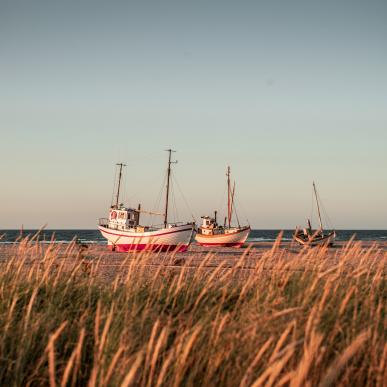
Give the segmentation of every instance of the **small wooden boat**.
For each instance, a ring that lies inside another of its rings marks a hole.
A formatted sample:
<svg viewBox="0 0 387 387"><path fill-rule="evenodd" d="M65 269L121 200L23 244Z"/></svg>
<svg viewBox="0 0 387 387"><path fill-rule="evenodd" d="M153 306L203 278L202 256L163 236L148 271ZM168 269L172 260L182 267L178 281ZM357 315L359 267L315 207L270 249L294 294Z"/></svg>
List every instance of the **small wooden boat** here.
<svg viewBox="0 0 387 387"><path fill-rule="evenodd" d="M119 204L119 199L122 174L122 168L126 165L119 163L119 173L116 197L115 203L111 207L109 213L109 217L100 219L99 224L99 229L101 233L108 241L108 248L113 251L124 252L142 250L171 251L186 251L191 242L195 228L195 224L191 222L183 223L172 223L168 222L169 195L170 186L171 164L171 156L172 150L168 150L169 154L167 174L167 180L165 206L165 210L164 214L152 212L142 210L140 204L137 209L125 207L123 204ZM143 213L164 217L164 223L159 226L144 226L140 225L140 214Z"/></svg>
<svg viewBox="0 0 387 387"><path fill-rule="evenodd" d="M231 226L232 215L235 211L234 199L235 191L235 182L233 190L231 190L230 171L230 167L228 167L226 177L227 175L228 199L228 213L223 225L219 225L217 221L217 210L214 214L214 217L206 216L202 216L202 224L198 229L195 239L201 246L216 246L241 247L247 239L250 232L250 225L240 226L237 215L236 215L238 226Z"/></svg>
<svg viewBox="0 0 387 387"><path fill-rule="evenodd" d="M320 207L316 186L313 181L313 188L315 199L316 201L320 227L316 230L313 230L310 219L307 220L308 224L307 228L302 229L298 227L296 229L293 236L294 240L301 245L308 246L333 246L336 236L335 230L327 231L324 230L322 222Z"/></svg>

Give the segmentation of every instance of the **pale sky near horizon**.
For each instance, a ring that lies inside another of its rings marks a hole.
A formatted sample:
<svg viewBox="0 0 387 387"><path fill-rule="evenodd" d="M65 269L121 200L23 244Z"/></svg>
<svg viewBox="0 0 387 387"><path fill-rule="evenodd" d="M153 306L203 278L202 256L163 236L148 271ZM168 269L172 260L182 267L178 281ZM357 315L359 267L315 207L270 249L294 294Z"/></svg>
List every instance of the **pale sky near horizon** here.
<svg viewBox="0 0 387 387"><path fill-rule="evenodd" d="M189 220L191 211L196 218L221 208L225 185L225 168L230 164L237 183L237 194L241 221L247 219L254 228L290 228L304 223L311 210L312 180L316 181L331 222L337 228L387 228L387 1L178 1L36 1L0 0L0 169L1 173L0 208L0 228L35 228L47 224L47 228L95 228L98 217L105 217L111 198L115 162L127 162L124 198L127 203L153 209L163 180L167 156L163 149L171 147L177 150L174 172L190 208L186 208L177 188L177 206L182 220Z"/></svg>

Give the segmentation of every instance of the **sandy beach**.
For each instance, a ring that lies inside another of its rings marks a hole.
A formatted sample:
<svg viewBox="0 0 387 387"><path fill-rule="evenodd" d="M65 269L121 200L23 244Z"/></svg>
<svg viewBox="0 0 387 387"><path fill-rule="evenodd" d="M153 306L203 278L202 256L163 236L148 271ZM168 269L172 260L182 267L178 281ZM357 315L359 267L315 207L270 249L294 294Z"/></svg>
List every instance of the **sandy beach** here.
<svg viewBox="0 0 387 387"><path fill-rule="evenodd" d="M188 274L193 274L197 271L211 273L215 271L222 273L229 271L233 271L236 278L242 278L256 270L272 272L274 264L278 272L278 261L284 262L283 270L302 271L318 263L320 271L322 265L327 269L337 265L344 257L348 265L351 261L347 255L348 248L356 250L360 256L367 254L370 250L382 256L387 255L387 242L373 241L355 241L351 242L340 242L329 248L304 248L292 242L261 242L248 244L241 248L222 247L210 248L192 244L187 252L182 253L148 252L139 252L119 253L109 251L106 245L48 244L30 244L27 250L23 245L13 244L0 246L0 264L5 264L13 259L22 259L26 269L50 260L50 256L55 256L56 266L62 266L62 270L71 270L80 265L82 271L96 277L106 280L117 278L125 279L129 269L142 270L152 276L158 271L163 274L168 273L178 273L184 270ZM285 267L291 263L291 268Z"/></svg>

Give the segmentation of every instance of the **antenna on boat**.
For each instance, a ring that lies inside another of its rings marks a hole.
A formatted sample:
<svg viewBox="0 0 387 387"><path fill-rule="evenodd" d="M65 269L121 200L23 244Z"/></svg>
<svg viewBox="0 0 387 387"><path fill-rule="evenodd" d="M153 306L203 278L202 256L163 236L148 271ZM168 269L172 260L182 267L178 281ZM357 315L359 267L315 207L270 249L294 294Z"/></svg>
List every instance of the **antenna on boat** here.
<svg viewBox="0 0 387 387"><path fill-rule="evenodd" d="M121 185L122 175L122 169L127 165L122 163L118 163L115 165L119 166L119 171L118 184L116 198L116 202L115 207L118 208L119 200L120 189Z"/></svg>
<svg viewBox="0 0 387 387"><path fill-rule="evenodd" d="M314 192L316 200L318 213L320 225L320 229L323 230L322 220L321 219L320 206L319 204L317 192L315 183L313 180L313 184Z"/></svg>
<svg viewBox="0 0 387 387"><path fill-rule="evenodd" d="M165 209L164 216L164 227L166 227L168 223L168 214L169 196L170 182L171 168L171 164L175 164L178 162L176 161L171 161L172 152L173 153L177 152L171 149L167 149L166 151L169 152L168 164L167 175L166 195Z"/></svg>

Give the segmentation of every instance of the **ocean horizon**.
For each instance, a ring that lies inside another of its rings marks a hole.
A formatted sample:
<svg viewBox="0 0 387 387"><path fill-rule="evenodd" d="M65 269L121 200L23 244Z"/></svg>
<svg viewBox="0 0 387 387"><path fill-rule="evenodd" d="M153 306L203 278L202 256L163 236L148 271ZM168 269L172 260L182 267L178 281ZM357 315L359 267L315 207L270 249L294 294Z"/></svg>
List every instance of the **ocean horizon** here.
<svg viewBox="0 0 387 387"><path fill-rule="evenodd" d="M21 229L2 229L0 232L0 244L10 244L15 242L21 237L33 236L39 233L38 240L42 242L49 242L52 240L58 243L69 243L76 238L82 243L95 244L99 244L103 245L107 243L105 238L101 234L98 229L45 229L41 230L37 229L24 229L21 234ZM336 241L349 241L353 236L356 240L369 241L387 241L387 230L363 229L336 229L337 235ZM252 229L249 236L247 243L252 242L271 242L275 240L281 231L283 232L283 241L292 241L292 235L294 230L288 229Z"/></svg>

